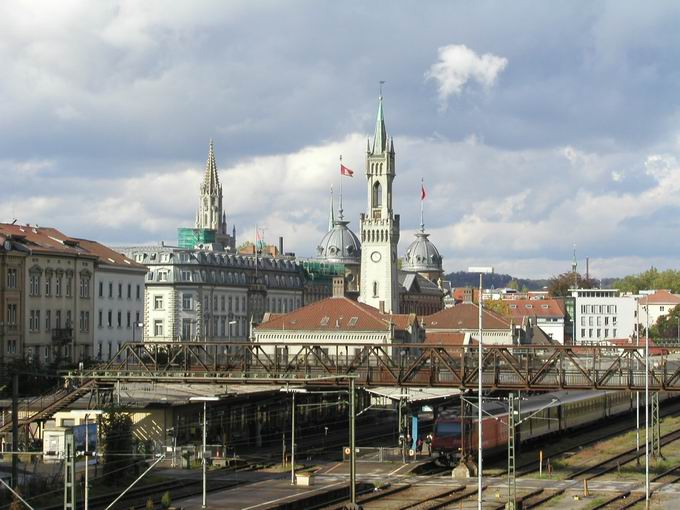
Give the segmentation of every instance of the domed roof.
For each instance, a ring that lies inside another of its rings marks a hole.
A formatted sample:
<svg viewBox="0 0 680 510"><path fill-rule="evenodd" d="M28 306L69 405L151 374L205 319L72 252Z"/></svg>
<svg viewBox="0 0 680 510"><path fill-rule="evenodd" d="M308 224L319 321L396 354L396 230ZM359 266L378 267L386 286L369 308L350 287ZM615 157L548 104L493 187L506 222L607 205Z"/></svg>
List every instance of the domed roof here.
<svg viewBox="0 0 680 510"><path fill-rule="evenodd" d="M406 252L404 263L402 267L404 271L416 272L437 271L442 271L442 258L434 244L428 240L429 234L422 231L416 233L416 240L411 243Z"/></svg>
<svg viewBox="0 0 680 510"><path fill-rule="evenodd" d="M360 263L361 257L361 245L358 238L348 227L349 222L340 220L335 221L332 229L326 233L317 248L317 259L321 261L333 263Z"/></svg>

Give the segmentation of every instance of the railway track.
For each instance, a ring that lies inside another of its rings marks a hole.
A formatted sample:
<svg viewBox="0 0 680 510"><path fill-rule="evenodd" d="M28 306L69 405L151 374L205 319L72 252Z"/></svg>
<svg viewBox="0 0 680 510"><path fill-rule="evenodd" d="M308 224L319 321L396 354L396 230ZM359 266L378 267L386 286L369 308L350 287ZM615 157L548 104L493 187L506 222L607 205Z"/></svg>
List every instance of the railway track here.
<svg viewBox="0 0 680 510"><path fill-rule="evenodd" d="M590 510L622 510L631 508L645 500L644 488L641 490L626 491L610 498ZM680 481L680 465L670 468L670 469L651 478L650 482L659 484L652 490L650 494L655 492L670 484Z"/></svg>
<svg viewBox="0 0 680 510"><path fill-rule="evenodd" d="M579 446L588 446L613 437L631 430L635 430L635 423L630 420L626 420L624 425L611 429L605 433L594 436L590 433L595 429L589 427L582 435L588 433L588 437L581 442L579 442ZM516 477L525 476L539 471L539 463L536 459L519 464L516 468ZM680 412L680 402L672 402L661 409L660 417L665 417L674 415ZM554 458L572 451L573 447L552 451L545 455L546 458ZM507 475L507 470L502 470L497 476Z"/></svg>

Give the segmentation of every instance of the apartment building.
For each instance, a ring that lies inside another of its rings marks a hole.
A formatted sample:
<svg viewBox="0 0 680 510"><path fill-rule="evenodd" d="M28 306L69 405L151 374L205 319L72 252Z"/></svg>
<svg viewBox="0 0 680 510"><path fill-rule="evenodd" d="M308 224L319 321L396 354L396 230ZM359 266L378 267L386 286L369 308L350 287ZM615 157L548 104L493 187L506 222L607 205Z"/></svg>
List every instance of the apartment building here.
<svg viewBox="0 0 680 510"><path fill-rule="evenodd" d="M575 315L574 319L575 343L609 341L613 339L629 338L634 335L636 318L636 296L628 295L623 295L616 289L569 289L575 302Z"/></svg>

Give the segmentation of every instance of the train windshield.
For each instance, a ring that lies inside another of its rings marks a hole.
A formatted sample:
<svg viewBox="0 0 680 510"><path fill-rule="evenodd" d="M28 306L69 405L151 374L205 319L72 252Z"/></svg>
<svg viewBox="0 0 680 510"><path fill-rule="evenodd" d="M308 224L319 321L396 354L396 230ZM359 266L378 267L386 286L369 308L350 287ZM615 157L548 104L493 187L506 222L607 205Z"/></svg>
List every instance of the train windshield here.
<svg viewBox="0 0 680 510"><path fill-rule="evenodd" d="M435 435L442 437L446 437L459 436L461 432L460 422L438 422L435 426Z"/></svg>

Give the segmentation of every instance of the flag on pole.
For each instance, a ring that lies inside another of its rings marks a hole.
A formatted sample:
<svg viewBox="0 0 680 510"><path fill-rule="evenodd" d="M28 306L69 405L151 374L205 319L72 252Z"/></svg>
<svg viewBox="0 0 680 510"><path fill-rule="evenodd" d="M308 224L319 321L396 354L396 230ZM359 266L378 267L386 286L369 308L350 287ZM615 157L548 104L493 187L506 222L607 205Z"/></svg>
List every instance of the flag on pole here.
<svg viewBox="0 0 680 510"><path fill-rule="evenodd" d="M354 172L350 169L345 166L341 163L340 166L340 171L341 175L346 176L353 177Z"/></svg>
<svg viewBox="0 0 680 510"><path fill-rule="evenodd" d="M421 201L425 199L426 197L426 191L424 187L424 185L421 181Z"/></svg>

